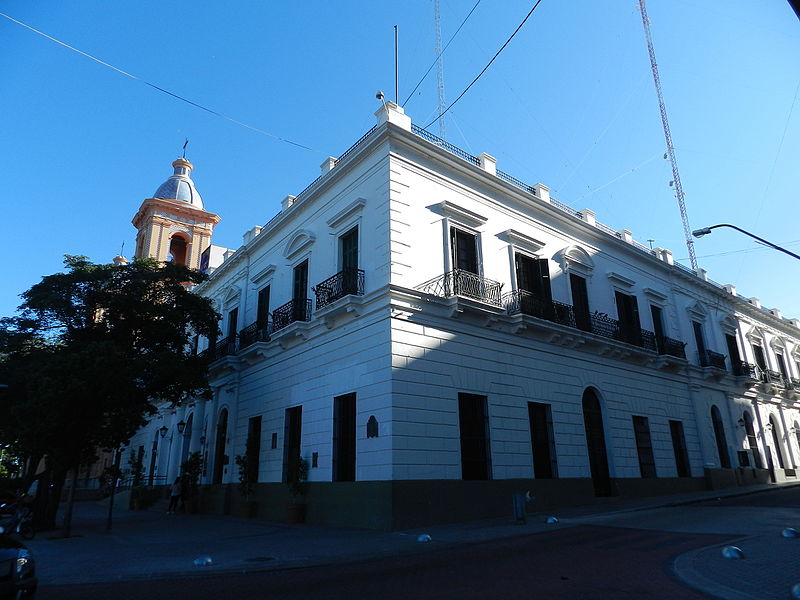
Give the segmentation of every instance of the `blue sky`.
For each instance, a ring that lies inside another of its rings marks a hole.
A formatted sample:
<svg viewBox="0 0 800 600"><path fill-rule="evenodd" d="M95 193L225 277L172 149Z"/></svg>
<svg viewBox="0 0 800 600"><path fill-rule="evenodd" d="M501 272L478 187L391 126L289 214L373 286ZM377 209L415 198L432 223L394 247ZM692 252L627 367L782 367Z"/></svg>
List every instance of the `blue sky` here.
<svg viewBox="0 0 800 600"><path fill-rule="evenodd" d="M0 17L0 205L1 316L13 314L21 293L44 275L61 270L63 254L83 254L98 262L110 261L124 243L130 256L136 231L129 222L139 206L166 179L186 137L190 140L187 156L195 165L194 179L208 210L223 216L213 242L238 249L245 230L269 220L286 194L297 194L319 174L319 164L329 155L337 156L373 125L377 88L394 100L393 25L400 28L400 101L405 98L434 59L433 1L417 0L395 3L343 1L196 3L173 6L148 0L132 2L5 0L4 13L152 83L263 130L314 149L309 151L251 131L152 90ZM637 241L670 248L678 259L687 258L665 147L638 5L636 1L545 0L492 66L445 118L446 138L474 155L484 151L498 158L500 168L526 182L547 184L553 196L577 209L591 208L603 224L632 230ZM800 23L785 0L649 0L648 11L692 229L727 221L800 253L798 182L800 147ZM800 319L800 261L760 247L739 233L723 229L695 242L699 263L714 281L735 284L740 292ZM530 10L534 0L483 0L443 56L446 99L453 100L482 68ZM404 107L417 124L428 125L437 108L435 69ZM441 0L443 41L449 40L476 0Z"/></svg>

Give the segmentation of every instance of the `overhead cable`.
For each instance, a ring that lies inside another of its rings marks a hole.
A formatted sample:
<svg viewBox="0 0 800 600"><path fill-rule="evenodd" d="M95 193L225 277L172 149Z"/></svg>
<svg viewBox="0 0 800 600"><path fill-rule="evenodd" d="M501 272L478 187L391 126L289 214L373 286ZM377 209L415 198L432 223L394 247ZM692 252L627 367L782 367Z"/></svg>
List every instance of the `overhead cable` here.
<svg viewBox="0 0 800 600"><path fill-rule="evenodd" d="M497 52L487 64L460 95L442 112L432 121L423 128L426 129L436 122L454 106L478 80L511 41L540 4L542 0L537 0L529 12L511 35Z"/></svg>
<svg viewBox="0 0 800 600"><path fill-rule="evenodd" d="M114 71L197 108L235 124L255 132L291 145L314 152L325 154L318 150L271 133L245 123L195 102L166 89L156 85L108 63L34 28L1 12L1 16L47 39L87 58Z"/></svg>

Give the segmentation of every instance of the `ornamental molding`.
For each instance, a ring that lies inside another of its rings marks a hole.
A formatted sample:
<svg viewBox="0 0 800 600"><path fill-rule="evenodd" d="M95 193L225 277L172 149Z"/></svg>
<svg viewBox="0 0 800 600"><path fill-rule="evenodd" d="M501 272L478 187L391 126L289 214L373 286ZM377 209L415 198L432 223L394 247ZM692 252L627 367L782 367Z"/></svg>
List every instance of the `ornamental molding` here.
<svg viewBox="0 0 800 600"><path fill-rule="evenodd" d="M316 236L311 230L305 229L301 229L294 232L290 237L284 249L283 255L287 260L291 260L315 243Z"/></svg>
<svg viewBox="0 0 800 600"><path fill-rule="evenodd" d="M335 228L342 224L345 220L358 213L365 207L367 201L363 198L358 198L353 202L326 221L327 225L332 228Z"/></svg>
<svg viewBox="0 0 800 600"><path fill-rule="evenodd" d="M498 234L497 237L511 245L534 254L539 252L545 245L545 243L532 237L513 229L509 229Z"/></svg>
<svg viewBox="0 0 800 600"><path fill-rule="evenodd" d="M430 208L436 208L443 215L452 220L470 227L476 228L486 223L488 218L469 210L449 201L444 201Z"/></svg>
<svg viewBox="0 0 800 600"><path fill-rule="evenodd" d="M608 272L607 277L610 281L618 286L630 289L635 285L635 281L618 273L614 272Z"/></svg>

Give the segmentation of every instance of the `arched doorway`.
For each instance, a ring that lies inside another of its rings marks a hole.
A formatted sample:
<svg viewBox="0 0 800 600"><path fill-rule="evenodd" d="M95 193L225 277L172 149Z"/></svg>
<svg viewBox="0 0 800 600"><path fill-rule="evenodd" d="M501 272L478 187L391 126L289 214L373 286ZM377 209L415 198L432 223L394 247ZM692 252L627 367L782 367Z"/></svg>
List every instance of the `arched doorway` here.
<svg viewBox="0 0 800 600"><path fill-rule="evenodd" d="M218 484L222 483L222 478L224 465L225 451L225 443L227 432L228 410L223 408L219 415L217 426L214 459L214 465L212 479L212 484Z"/></svg>
<svg viewBox="0 0 800 600"><path fill-rule="evenodd" d="M188 458L193 426L193 413L189 415L189 416L184 427L183 436L183 441L181 451L179 468Z"/></svg>
<svg viewBox="0 0 800 600"><path fill-rule="evenodd" d="M728 453L726 437L720 411L716 405L712 405L711 410L711 416L720 463L722 468L731 468L730 458Z"/></svg>
<svg viewBox="0 0 800 600"><path fill-rule="evenodd" d="M588 387L583 394L582 402L586 439L592 479L596 496L611 496L612 492L601 407L596 393Z"/></svg>
<svg viewBox="0 0 800 600"><path fill-rule="evenodd" d="M777 456L780 469L785 469L785 463L782 446L780 442L780 430L773 414L772 416L771 414L769 422L771 426L771 431L773 442Z"/></svg>
<svg viewBox="0 0 800 600"><path fill-rule="evenodd" d="M743 416L746 434L750 448L752 452L754 464L754 468L763 468L763 466L753 425L753 421L752 417L748 411L744 411Z"/></svg>
<svg viewBox="0 0 800 600"><path fill-rule="evenodd" d="M168 253L167 261L182 265L187 265L188 251L188 241L181 235L176 234L171 238Z"/></svg>

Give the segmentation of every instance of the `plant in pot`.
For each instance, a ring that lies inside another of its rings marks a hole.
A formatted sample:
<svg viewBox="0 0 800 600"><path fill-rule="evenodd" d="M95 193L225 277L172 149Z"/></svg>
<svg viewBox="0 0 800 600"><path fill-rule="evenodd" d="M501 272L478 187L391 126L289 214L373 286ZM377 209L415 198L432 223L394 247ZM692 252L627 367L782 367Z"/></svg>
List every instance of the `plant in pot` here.
<svg viewBox="0 0 800 600"><path fill-rule="evenodd" d="M306 492L308 472L308 463L299 453L289 456L287 475L287 484L293 500L288 505L288 522L291 524L301 523L305 522L306 506L302 499Z"/></svg>
<svg viewBox="0 0 800 600"><path fill-rule="evenodd" d="M258 507L257 502L251 498L255 490L255 485L258 478L258 449L254 439L248 436L244 455L236 455L235 460L239 473L239 482L238 489L241 496L241 507L242 515L246 518L253 518L256 516Z"/></svg>
<svg viewBox="0 0 800 600"><path fill-rule="evenodd" d="M131 501L130 508L133 510L138 510L144 507L144 472L143 457L141 453L135 454L135 458L133 454L129 457L129 467L128 471L131 479Z"/></svg>
<svg viewBox="0 0 800 600"><path fill-rule="evenodd" d="M186 461L181 464L181 471L182 493L185 512L190 514L196 512L199 494L199 482L203 467L203 461L201 452L197 451L189 454Z"/></svg>

